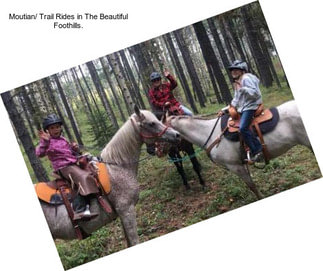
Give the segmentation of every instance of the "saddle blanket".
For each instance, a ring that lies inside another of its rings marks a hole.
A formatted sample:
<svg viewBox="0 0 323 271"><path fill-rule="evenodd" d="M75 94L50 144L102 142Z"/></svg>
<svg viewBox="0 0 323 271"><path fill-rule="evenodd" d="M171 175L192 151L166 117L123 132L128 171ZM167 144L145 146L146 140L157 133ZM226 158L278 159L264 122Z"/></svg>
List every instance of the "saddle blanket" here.
<svg viewBox="0 0 323 271"><path fill-rule="evenodd" d="M272 118L259 124L260 129L263 135L264 134L265 134L272 131L276 126L279 120L279 115L278 111L276 107L275 107L268 109L270 110L272 114ZM224 134L224 137L231 141L239 141L239 133L237 132L229 132L227 128ZM230 115L226 114L221 117L221 130L224 130L227 126ZM257 134L254 128L253 131L254 132L256 136Z"/></svg>
<svg viewBox="0 0 323 271"><path fill-rule="evenodd" d="M59 191L57 187L56 180L48 182L40 182L34 185L35 187L36 193L39 199L50 204L54 204L56 205L63 204L63 200ZM98 169L98 179L100 187L101 187L104 194L108 194L111 190L111 187L109 174L107 168L105 164L101 162L97 162L96 165ZM70 201L72 198L72 193L71 189L66 189L66 192Z"/></svg>

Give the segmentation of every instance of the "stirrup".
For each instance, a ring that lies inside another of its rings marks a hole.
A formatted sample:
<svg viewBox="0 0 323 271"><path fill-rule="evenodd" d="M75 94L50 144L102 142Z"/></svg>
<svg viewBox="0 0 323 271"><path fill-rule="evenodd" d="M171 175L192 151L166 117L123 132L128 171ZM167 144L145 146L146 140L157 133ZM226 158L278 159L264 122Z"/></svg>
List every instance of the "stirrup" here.
<svg viewBox="0 0 323 271"><path fill-rule="evenodd" d="M251 158L250 151L247 151L246 154L247 154L247 158L243 160L245 161L244 162L248 164L249 165L253 165L255 163Z"/></svg>

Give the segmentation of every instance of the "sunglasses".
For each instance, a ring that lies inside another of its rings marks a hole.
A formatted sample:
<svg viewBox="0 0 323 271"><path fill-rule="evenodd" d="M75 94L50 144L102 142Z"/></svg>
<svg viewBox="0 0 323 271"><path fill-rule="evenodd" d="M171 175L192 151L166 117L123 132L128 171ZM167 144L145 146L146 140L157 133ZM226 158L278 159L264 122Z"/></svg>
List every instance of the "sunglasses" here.
<svg viewBox="0 0 323 271"><path fill-rule="evenodd" d="M151 80L151 82L157 82L161 80L161 78L158 78Z"/></svg>

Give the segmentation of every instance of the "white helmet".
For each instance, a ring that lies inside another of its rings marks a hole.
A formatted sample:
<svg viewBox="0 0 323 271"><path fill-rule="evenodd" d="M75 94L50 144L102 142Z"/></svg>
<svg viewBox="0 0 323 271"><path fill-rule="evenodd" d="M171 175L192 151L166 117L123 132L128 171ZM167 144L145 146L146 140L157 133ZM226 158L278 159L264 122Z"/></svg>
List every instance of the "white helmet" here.
<svg viewBox="0 0 323 271"><path fill-rule="evenodd" d="M231 70L236 69L242 70L246 72L248 72L248 67L247 63L240 60L236 60L228 67L229 71L233 71Z"/></svg>

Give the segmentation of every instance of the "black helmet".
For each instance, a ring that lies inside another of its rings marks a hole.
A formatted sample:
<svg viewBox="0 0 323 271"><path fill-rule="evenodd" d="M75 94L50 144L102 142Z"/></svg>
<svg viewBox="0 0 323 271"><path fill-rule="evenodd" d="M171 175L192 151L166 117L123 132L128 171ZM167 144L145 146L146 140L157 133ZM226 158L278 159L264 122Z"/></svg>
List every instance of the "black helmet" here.
<svg viewBox="0 0 323 271"><path fill-rule="evenodd" d="M161 79L161 75L157 72L152 72L154 73L151 73L150 77L150 81L153 81L157 79Z"/></svg>
<svg viewBox="0 0 323 271"><path fill-rule="evenodd" d="M235 60L228 68L229 72L230 71L234 69L237 69L242 70L246 72L248 71L248 67L247 63L240 60Z"/></svg>
<svg viewBox="0 0 323 271"><path fill-rule="evenodd" d="M55 114L49 114L48 116L44 118L43 123L43 128L45 131L48 127L49 126L53 124L57 124L58 123L62 125L63 123L61 119Z"/></svg>

